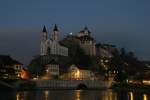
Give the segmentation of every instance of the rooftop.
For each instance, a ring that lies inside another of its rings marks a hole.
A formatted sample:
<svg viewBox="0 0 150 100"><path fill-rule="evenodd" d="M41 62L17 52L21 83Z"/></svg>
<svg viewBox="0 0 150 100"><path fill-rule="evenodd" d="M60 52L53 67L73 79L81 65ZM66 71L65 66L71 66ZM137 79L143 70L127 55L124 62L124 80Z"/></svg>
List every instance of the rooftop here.
<svg viewBox="0 0 150 100"><path fill-rule="evenodd" d="M18 64L22 65L23 64L18 61L13 59L8 55L0 55L0 65L11 65Z"/></svg>

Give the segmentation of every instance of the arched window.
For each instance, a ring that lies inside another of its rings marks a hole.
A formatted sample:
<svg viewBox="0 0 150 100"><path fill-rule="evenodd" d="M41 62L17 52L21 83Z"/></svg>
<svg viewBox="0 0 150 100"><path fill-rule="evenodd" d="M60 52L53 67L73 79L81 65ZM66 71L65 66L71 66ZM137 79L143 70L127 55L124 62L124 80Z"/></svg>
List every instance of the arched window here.
<svg viewBox="0 0 150 100"><path fill-rule="evenodd" d="M49 46L47 49L47 55L50 55L51 53L51 48Z"/></svg>

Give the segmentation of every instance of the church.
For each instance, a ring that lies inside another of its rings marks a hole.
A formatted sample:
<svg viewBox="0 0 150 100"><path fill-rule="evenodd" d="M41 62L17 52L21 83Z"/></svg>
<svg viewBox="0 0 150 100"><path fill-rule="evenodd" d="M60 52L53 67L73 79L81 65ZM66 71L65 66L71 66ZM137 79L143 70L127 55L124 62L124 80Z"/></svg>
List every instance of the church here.
<svg viewBox="0 0 150 100"><path fill-rule="evenodd" d="M60 45L59 40L60 42L60 32L57 26L58 25L55 25L50 38L48 38L48 34L47 30L45 26L43 27L42 36L41 42L40 53L41 56L52 55L64 56L68 56L68 48L64 47L65 46Z"/></svg>

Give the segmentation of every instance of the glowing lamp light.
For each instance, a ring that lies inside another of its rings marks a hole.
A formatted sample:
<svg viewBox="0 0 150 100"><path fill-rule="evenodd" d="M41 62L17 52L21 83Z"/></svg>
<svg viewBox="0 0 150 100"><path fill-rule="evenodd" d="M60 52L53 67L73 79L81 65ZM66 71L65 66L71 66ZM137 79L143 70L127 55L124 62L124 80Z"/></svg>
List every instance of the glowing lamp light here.
<svg viewBox="0 0 150 100"><path fill-rule="evenodd" d="M21 75L20 75L22 79L29 79L30 78L30 74L29 73L26 69L22 69L21 71Z"/></svg>
<svg viewBox="0 0 150 100"><path fill-rule="evenodd" d="M143 80L143 84L150 85L150 80Z"/></svg>
<svg viewBox="0 0 150 100"><path fill-rule="evenodd" d="M78 79L80 78L80 71L78 69L75 73L75 78Z"/></svg>

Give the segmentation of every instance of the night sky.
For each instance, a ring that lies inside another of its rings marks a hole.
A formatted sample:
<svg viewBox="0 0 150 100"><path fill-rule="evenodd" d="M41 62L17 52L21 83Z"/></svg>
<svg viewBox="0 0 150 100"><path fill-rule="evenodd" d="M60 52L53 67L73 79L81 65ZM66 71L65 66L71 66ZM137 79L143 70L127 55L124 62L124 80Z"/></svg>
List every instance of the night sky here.
<svg viewBox="0 0 150 100"><path fill-rule="evenodd" d="M124 47L128 51L133 51L138 58L142 60L150 60L150 10L150 0L0 0L0 54L8 54L24 63L24 64L28 64L32 57L36 55L40 54L40 38L41 32L43 25L46 25L48 32L51 32L54 24L58 25L60 29L62 38L66 35L71 32L75 33L81 30L85 25L91 30L93 37L95 37L97 42L114 44L119 48Z"/></svg>

